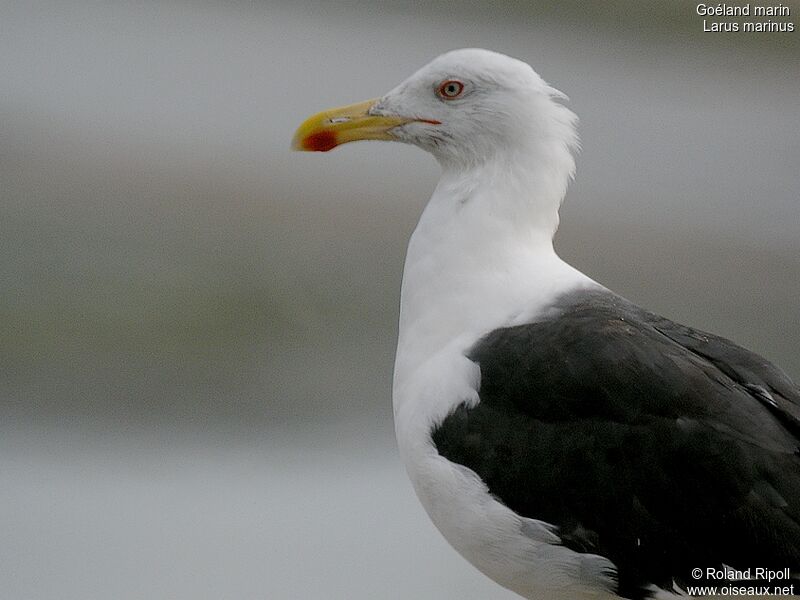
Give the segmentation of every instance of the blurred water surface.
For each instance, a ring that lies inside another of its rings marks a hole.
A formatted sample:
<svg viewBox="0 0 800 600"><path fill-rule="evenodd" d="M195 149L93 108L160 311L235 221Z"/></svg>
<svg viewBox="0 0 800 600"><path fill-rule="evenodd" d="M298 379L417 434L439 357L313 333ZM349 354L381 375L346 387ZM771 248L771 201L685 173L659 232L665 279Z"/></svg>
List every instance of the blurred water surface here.
<svg viewBox="0 0 800 600"><path fill-rule="evenodd" d="M564 210L557 246L568 260L611 288L667 316L726 335L762 353L800 378L798 298L800 294L800 139L800 52L796 36L705 36L691 3L500 3L488 23L481 3L467 1L412 8L409 3L98 3L66 2L0 2L0 221L2 233L0 314L6 331L0 338L0 582L8 598L303 598L512 598L472 570L442 541L417 505L394 452L389 393L404 245L439 173L428 156L397 144L351 145L324 156L288 153L292 130L309 112L382 94L435 55L452 48L481 45L523 58L569 97L580 118L583 149Z"/></svg>

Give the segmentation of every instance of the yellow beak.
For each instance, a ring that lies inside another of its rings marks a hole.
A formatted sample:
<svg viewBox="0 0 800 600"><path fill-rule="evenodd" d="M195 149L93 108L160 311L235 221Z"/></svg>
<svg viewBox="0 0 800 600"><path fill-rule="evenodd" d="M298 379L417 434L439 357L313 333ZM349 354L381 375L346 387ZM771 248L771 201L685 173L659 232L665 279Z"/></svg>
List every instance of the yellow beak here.
<svg viewBox="0 0 800 600"><path fill-rule="evenodd" d="M396 139L390 134L391 129L419 119L391 116L375 116L367 114L377 100L373 99L364 102L327 110L314 115L302 123L295 133L292 143L292 149L304 151L328 151L339 145L356 140L389 140Z"/></svg>

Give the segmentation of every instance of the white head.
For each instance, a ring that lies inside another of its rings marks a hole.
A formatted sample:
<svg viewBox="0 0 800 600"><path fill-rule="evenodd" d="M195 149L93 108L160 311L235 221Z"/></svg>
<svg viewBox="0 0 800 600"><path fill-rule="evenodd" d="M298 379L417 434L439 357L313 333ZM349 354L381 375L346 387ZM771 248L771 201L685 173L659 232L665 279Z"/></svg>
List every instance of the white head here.
<svg viewBox="0 0 800 600"><path fill-rule="evenodd" d="M444 166L469 167L501 156L506 157L533 152L546 146L555 152L568 154L577 144L574 114L557 101L567 97L551 87L525 62L497 53L480 49L460 49L439 56L381 98L321 113L307 120L298 130L294 142L294 148L305 150L328 150L342 143L363 139L394 140L414 144L432 153Z"/></svg>
<svg viewBox="0 0 800 600"><path fill-rule="evenodd" d="M495 157L498 153L507 154L524 152L534 145L545 143L559 143L570 149L576 144L575 115L555 100L566 99L565 95L550 86L526 63L504 55L480 49L461 49L441 55L380 99L369 111L376 115L398 115L420 117L440 124L413 121L394 129L392 133L400 141L414 144L432 153L443 164L473 165Z"/></svg>

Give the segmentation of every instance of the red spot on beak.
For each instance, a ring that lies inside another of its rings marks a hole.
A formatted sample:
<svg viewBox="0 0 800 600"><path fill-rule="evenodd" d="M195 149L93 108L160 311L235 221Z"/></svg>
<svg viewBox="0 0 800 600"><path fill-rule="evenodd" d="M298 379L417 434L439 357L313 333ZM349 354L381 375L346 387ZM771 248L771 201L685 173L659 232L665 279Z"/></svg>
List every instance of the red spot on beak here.
<svg viewBox="0 0 800 600"><path fill-rule="evenodd" d="M323 131L314 133L305 138L302 143L303 148L307 150L325 152L330 150L337 146L336 137L334 133L327 131Z"/></svg>

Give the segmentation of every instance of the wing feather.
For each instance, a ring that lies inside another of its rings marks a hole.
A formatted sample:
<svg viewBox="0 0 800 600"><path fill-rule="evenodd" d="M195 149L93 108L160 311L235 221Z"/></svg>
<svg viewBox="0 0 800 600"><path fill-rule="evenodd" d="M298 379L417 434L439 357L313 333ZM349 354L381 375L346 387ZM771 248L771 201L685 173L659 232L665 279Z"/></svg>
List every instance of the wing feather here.
<svg viewBox="0 0 800 600"><path fill-rule="evenodd" d="M433 431L433 440L442 455L475 471L498 499L522 516L555 524L562 543L577 551L602 554L618 567L620 594L630 598L648 597L650 584L671 589L672 583L691 584L690 569L696 567L772 565L776 568L800 568L800 446L798 410L800 393L785 374L762 358L722 338L691 329L649 313L606 291L562 300L556 318L494 331L478 343L469 355L481 367L480 402L473 407L461 406Z"/></svg>

